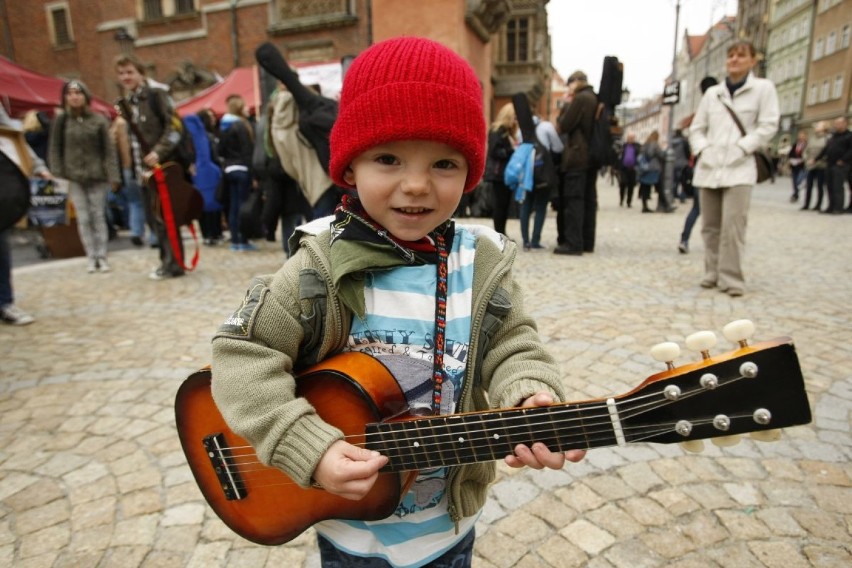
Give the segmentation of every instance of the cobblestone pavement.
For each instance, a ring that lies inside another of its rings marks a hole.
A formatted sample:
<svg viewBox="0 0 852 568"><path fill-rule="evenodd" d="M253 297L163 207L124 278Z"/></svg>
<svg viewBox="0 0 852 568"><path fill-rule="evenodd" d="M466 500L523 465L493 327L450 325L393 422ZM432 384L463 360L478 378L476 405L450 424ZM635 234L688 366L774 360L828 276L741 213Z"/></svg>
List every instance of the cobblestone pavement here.
<svg viewBox="0 0 852 568"><path fill-rule="evenodd" d="M617 190L601 179L597 248L593 255L560 258L545 250L518 254L517 272L527 289L527 308L537 317L543 337L561 364L567 389L578 401L625 393L662 367L648 355L651 345L666 340L681 342L694 330L719 330L727 321L745 317L755 321L757 340L789 335L795 339L814 415L813 424L787 429L779 443L745 442L690 455L676 445L641 444L591 451L584 462L556 471L513 470L504 466L479 523L474 566L479 568L534 567L847 567L852 565L852 322L849 311L852 217L802 212L788 201L788 179L755 190L748 235L746 296L735 298L697 286L702 273L702 243L697 231L689 255L675 250L688 206L669 214L642 215L637 208L618 208ZM149 249L114 252L111 274L86 275L83 259L52 261L17 269L13 275L19 304L39 319L23 328L0 327L0 567L318 567L312 529L283 547L261 547L237 537L219 521L202 499L183 457L175 431L172 400L183 377L209 361L211 334L237 304L252 274L273 271L282 260L279 244L262 243L260 253L235 253L223 248L204 248L197 273L175 281L153 282L145 278L157 255ZM552 215L545 226L545 243L553 247L555 225ZM510 222L510 236L519 237L518 223ZM729 350L723 338L714 353ZM685 352L679 364L696 358Z"/></svg>

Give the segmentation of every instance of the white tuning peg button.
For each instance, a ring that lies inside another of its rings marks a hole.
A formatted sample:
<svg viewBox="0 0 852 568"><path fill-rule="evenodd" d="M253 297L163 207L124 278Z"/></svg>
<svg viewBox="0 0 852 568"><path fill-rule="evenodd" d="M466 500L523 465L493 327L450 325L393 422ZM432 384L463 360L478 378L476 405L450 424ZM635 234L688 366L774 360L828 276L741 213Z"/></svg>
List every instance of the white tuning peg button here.
<svg viewBox="0 0 852 568"><path fill-rule="evenodd" d="M717 336L711 331L700 331L689 335L686 339L686 345L689 350L700 352L703 358L707 360L710 356L708 351L717 344Z"/></svg>
<svg viewBox="0 0 852 568"><path fill-rule="evenodd" d="M750 437L755 440L763 442L773 442L778 441L781 437L781 429L773 429L771 430L767 430L755 431L750 433Z"/></svg>
<svg viewBox="0 0 852 568"><path fill-rule="evenodd" d="M655 360L665 363L669 369L674 368L673 362L680 354L680 349L679 345L673 342L665 342L654 345L649 352Z"/></svg>
<svg viewBox="0 0 852 568"><path fill-rule="evenodd" d="M724 337L729 341L733 343L737 343L742 347L747 347L747 340L753 336L755 329L754 323L750 320L744 319L739 319L731 322L724 326L722 332Z"/></svg>
<svg viewBox="0 0 852 568"><path fill-rule="evenodd" d="M712 438L712 443L719 447L729 447L733 446L737 444L741 441L741 436L737 434L738 435L732 435Z"/></svg>
<svg viewBox="0 0 852 568"><path fill-rule="evenodd" d="M686 451L692 453L699 453L703 452L704 448L704 444L703 440L689 440L691 441L679 442L680 446Z"/></svg>

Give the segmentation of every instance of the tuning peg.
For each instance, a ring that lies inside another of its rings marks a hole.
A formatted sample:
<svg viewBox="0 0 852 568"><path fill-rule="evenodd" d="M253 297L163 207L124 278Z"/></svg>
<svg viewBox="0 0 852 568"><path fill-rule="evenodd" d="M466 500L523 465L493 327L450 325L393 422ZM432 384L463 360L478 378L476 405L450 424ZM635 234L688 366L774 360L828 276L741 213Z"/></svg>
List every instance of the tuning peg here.
<svg viewBox="0 0 852 568"><path fill-rule="evenodd" d="M719 447L728 447L733 446L737 444L741 441L741 436L737 434L736 435L732 435L713 438L711 440L713 444Z"/></svg>
<svg viewBox="0 0 852 568"><path fill-rule="evenodd" d="M680 347L675 342L665 342L654 345L649 352L655 360L665 363L668 369L673 369L674 367L673 361L680 355Z"/></svg>
<svg viewBox="0 0 852 568"><path fill-rule="evenodd" d="M763 442L773 442L779 440L781 437L781 429L772 429L770 430L765 430L755 431L750 433L750 437L755 440Z"/></svg>
<svg viewBox="0 0 852 568"><path fill-rule="evenodd" d="M703 452L704 448L704 444L703 440L691 440L687 441L678 443L686 451L690 453L699 453Z"/></svg>
<svg viewBox="0 0 852 568"><path fill-rule="evenodd" d="M700 331L689 335L686 339L686 346L691 350L700 352L703 359L709 359L710 357L709 350L717 344L717 338L714 332L710 331Z"/></svg>
<svg viewBox="0 0 852 568"><path fill-rule="evenodd" d="M731 322L724 326L722 332L725 338L732 343L738 343L742 347L747 347L747 340L753 336L755 329L754 323L750 320L744 319L739 319Z"/></svg>

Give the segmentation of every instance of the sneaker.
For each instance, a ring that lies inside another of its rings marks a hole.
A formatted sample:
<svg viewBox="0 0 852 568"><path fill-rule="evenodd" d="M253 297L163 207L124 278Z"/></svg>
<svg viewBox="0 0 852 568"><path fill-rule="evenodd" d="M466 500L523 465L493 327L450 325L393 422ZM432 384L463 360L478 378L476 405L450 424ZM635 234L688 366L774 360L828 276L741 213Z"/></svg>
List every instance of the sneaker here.
<svg viewBox="0 0 852 568"><path fill-rule="evenodd" d="M258 250L258 247L252 243L248 242L241 245L243 251L249 251L249 252Z"/></svg>
<svg viewBox="0 0 852 568"><path fill-rule="evenodd" d="M536 250L542 250L546 248L546 247L538 243L535 243L531 244L531 249Z"/></svg>
<svg viewBox="0 0 852 568"><path fill-rule="evenodd" d="M744 293L742 289L736 288L729 288L724 291L731 297L739 297L743 296Z"/></svg>
<svg viewBox="0 0 852 568"><path fill-rule="evenodd" d="M26 325L35 321L34 317L25 312L13 304L8 304L0 307L0 321L13 325Z"/></svg>
<svg viewBox="0 0 852 568"><path fill-rule="evenodd" d="M98 260L96 259L89 259L88 261L87 268L87 272L91 274L92 273L96 272L98 269Z"/></svg>
<svg viewBox="0 0 852 568"><path fill-rule="evenodd" d="M131 236L131 242L134 246L139 247L143 246L143 242L140 236Z"/></svg>
<svg viewBox="0 0 852 568"><path fill-rule="evenodd" d="M243 247L244 245L236 243L232 243L230 246L230 250L233 251L241 251L245 250Z"/></svg>
<svg viewBox="0 0 852 568"><path fill-rule="evenodd" d="M679 243L678 248L679 252L683 254L689 253L688 252L688 243L685 241L683 241Z"/></svg>
<svg viewBox="0 0 852 568"><path fill-rule="evenodd" d="M108 263L107 262L106 258L100 258L98 261L98 270L103 273L107 273L111 271L111 269Z"/></svg>

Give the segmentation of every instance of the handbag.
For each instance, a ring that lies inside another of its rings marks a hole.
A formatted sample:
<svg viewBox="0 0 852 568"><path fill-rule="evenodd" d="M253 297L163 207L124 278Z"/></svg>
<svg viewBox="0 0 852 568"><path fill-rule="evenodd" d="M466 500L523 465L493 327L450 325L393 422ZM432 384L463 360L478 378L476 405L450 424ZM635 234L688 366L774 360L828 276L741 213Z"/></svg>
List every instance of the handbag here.
<svg viewBox="0 0 852 568"><path fill-rule="evenodd" d="M759 183L774 177L774 165L771 159L763 149L758 149L753 154L757 171L757 182ZM741 133L742 136L746 136L746 132L735 111L726 102L721 95L718 95L719 99L725 107L733 119Z"/></svg>

